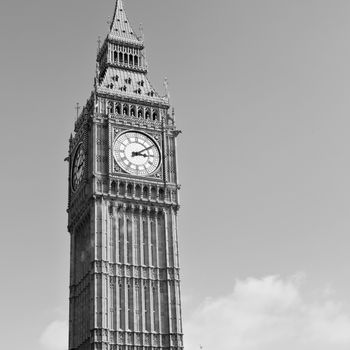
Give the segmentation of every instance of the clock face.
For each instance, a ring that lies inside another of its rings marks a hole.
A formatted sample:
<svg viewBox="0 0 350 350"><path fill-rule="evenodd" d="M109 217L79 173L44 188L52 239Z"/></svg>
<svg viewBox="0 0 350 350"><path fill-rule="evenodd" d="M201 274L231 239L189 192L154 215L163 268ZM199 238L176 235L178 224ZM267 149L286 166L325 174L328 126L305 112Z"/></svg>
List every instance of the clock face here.
<svg viewBox="0 0 350 350"><path fill-rule="evenodd" d="M115 160L122 169L130 174L140 176L145 176L153 174L157 170L160 165L161 159L159 146L153 139L145 134L133 131L127 131L117 137L114 143L113 152Z"/></svg>
<svg viewBox="0 0 350 350"><path fill-rule="evenodd" d="M82 146L82 144L80 144L76 150L73 162L72 171L72 187L73 191L76 191L80 184L83 178L84 171L85 165L85 155L84 150Z"/></svg>

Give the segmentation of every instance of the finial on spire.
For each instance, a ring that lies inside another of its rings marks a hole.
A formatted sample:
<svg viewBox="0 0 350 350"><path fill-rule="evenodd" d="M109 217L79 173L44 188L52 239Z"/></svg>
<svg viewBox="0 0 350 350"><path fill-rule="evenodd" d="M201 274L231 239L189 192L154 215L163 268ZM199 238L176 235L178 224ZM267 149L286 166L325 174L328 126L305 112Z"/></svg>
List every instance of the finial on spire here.
<svg viewBox="0 0 350 350"><path fill-rule="evenodd" d="M101 38L102 37L98 36L98 42L97 40L98 46L98 54L101 48Z"/></svg>
<svg viewBox="0 0 350 350"><path fill-rule="evenodd" d="M108 16L107 21L107 23L111 30L112 25L112 21L110 16Z"/></svg>
<svg viewBox="0 0 350 350"><path fill-rule="evenodd" d="M143 43L144 40L144 32L143 25L141 22L139 25L140 38Z"/></svg>
<svg viewBox="0 0 350 350"><path fill-rule="evenodd" d="M166 76L164 80L164 85L166 93L166 97L169 99L170 99L170 95L168 82L168 78Z"/></svg>
<svg viewBox="0 0 350 350"><path fill-rule="evenodd" d="M77 120L79 117L79 113L81 106L80 107L79 103L78 101L75 108L77 113L76 118Z"/></svg>

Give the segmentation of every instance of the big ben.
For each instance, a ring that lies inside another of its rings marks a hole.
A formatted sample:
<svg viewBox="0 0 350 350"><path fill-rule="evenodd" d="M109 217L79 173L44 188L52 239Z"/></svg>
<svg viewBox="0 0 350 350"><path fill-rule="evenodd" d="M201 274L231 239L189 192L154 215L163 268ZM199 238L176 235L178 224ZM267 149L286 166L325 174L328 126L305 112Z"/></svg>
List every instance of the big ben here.
<svg viewBox="0 0 350 350"><path fill-rule="evenodd" d="M98 49L96 71L93 90L75 123L74 132L69 141L69 184L68 229L71 241L70 272L69 350L124 350L183 349L177 223L177 214L179 209L176 146L176 139L179 133L167 96L160 96L148 80L143 41L133 30L128 20L121 0L117 0L108 35Z"/></svg>

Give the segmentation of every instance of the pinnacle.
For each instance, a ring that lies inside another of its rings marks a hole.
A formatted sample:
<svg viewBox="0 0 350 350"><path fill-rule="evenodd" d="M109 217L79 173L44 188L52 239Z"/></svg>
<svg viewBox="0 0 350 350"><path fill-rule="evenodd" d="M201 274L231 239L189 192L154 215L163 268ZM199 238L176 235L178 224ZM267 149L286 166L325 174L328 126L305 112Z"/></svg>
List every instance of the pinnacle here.
<svg viewBox="0 0 350 350"><path fill-rule="evenodd" d="M140 45L141 43L137 36L134 32L127 17L126 13L124 9L122 0L116 0L116 4L113 19L110 25L110 32L108 36L110 39L124 42L134 44Z"/></svg>

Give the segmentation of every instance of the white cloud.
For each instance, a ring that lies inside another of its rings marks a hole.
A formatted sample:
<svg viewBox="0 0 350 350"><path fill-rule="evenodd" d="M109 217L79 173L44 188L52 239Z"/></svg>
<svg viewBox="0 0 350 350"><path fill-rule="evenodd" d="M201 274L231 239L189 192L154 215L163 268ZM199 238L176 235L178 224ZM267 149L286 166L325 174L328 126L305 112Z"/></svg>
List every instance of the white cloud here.
<svg viewBox="0 0 350 350"><path fill-rule="evenodd" d="M43 332L40 338L40 343L45 350L68 350L68 323L64 321L60 321L56 320L49 324Z"/></svg>
<svg viewBox="0 0 350 350"><path fill-rule="evenodd" d="M288 279L283 279L277 276L271 276L260 279L252 278L236 282L232 293L219 298L207 300L199 306L184 326L186 349L199 349L199 344L203 344L203 350L297 350L344 350L350 348L350 315L345 312L341 304L333 299L334 295L326 290L318 293L309 301L302 289L304 278L301 274Z"/></svg>

